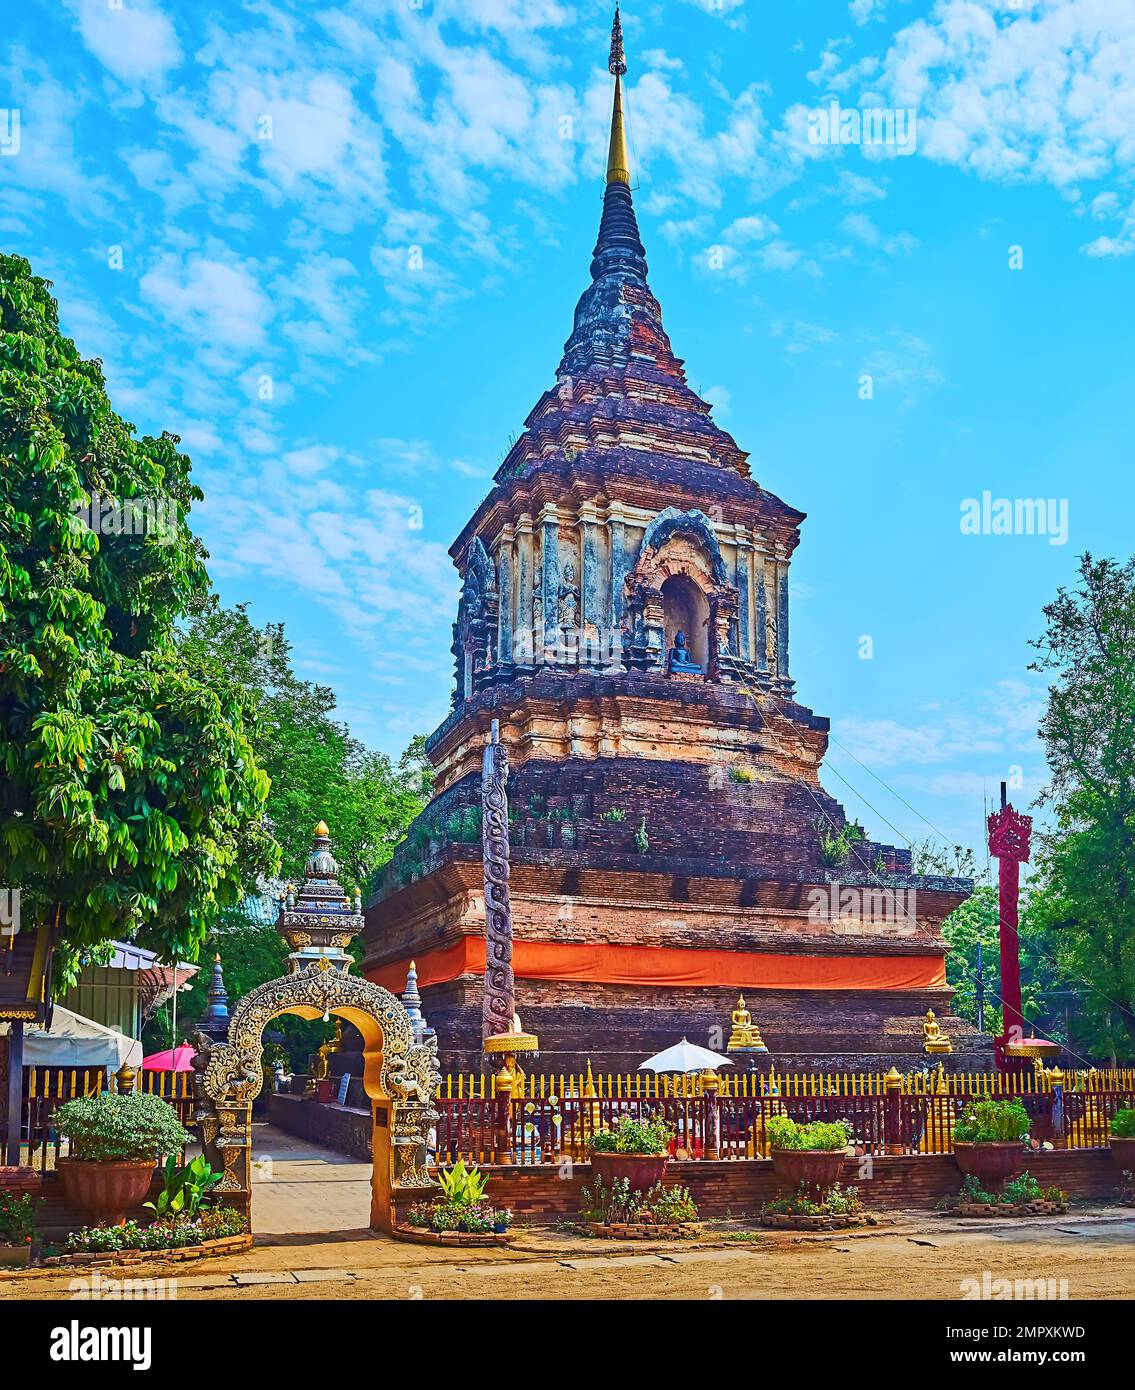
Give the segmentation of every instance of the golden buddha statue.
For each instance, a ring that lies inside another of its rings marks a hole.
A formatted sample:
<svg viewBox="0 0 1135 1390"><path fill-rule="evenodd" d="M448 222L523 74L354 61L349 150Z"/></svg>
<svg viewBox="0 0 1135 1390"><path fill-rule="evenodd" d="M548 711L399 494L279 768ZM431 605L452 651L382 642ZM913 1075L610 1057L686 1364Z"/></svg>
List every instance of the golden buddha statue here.
<svg viewBox="0 0 1135 1390"><path fill-rule="evenodd" d="M741 1050L767 1052L759 1028L754 1024L751 1013L746 1006L743 994L739 994L737 1004L731 1014L731 1032L726 1051L736 1051Z"/></svg>
<svg viewBox="0 0 1135 1390"><path fill-rule="evenodd" d="M923 1045L925 1053L932 1054L952 1054L952 1044L939 1025L932 1009L928 1009L923 1025L924 1041Z"/></svg>

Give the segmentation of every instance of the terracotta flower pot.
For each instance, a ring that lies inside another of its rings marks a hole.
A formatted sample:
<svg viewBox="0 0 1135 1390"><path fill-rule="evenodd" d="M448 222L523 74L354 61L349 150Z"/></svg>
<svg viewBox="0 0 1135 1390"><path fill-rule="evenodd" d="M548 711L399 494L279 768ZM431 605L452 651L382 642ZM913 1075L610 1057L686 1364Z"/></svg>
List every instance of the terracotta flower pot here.
<svg viewBox="0 0 1135 1390"><path fill-rule="evenodd" d="M1022 1171L1026 1160L1026 1149L1021 1141L976 1142L955 1142L954 1155L961 1173L972 1176L989 1189L996 1191L1008 1180Z"/></svg>
<svg viewBox="0 0 1135 1390"><path fill-rule="evenodd" d="M1123 1171L1135 1173L1135 1136L1125 1137L1111 1136L1109 1142L1111 1152L1119 1167Z"/></svg>
<svg viewBox="0 0 1135 1390"><path fill-rule="evenodd" d="M841 1175L846 1155L844 1150L795 1150L774 1148L771 1152L774 1173L784 1182L795 1188L804 1183L819 1189L831 1187L838 1181Z"/></svg>
<svg viewBox="0 0 1135 1390"><path fill-rule="evenodd" d="M631 1192L639 1191L645 1193L662 1180L669 1158L667 1154L656 1155L604 1152L591 1152L592 1175L601 1179L608 1189L615 1180L627 1179Z"/></svg>
<svg viewBox="0 0 1135 1390"><path fill-rule="evenodd" d="M96 1223L104 1225L122 1225L129 1210L141 1203L148 1193L156 1165L151 1161L119 1161L95 1162L68 1158L58 1160L57 1166L68 1198Z"/></svg>

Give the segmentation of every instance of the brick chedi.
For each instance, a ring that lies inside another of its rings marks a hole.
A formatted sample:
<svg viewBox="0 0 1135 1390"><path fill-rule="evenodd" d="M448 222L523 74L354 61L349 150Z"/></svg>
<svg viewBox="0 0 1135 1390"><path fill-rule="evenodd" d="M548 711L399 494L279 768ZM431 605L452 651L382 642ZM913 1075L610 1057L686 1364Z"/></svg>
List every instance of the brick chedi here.
<svg viewBox="0 0 1135 1390"><path fill-rule="evenodd" d="M827 867L821 838L845 827L844 810L819 785L829 723L797 702L789 664L789 569L804 517L753 479L744 453L687 383L652 293L630 189L622 110L622 42L617 13L610 60L615 84L609 167L598 241L554 384L538 401L482 503L450 549L463 581L454 633L455 707L426 744L436 772L435 796L384 873L366 910L366 974L399 989L414 957L425 1009L437 1031L443 1065L479 1069L485 948L479 815L481 757L495 718L510 758L511 884L517 1002L526 1028L540 1036L540 1068L558 1073L589 1058L605 1070L625 1070L683 1036L723 1047L741 989L777 1066L922 1064L923 1017L950 1014L941 921L971 890L967 880L912 877L909 851L859 840L843 867ZM959 1065L981 1047L972 1029L948 1019Z"/></svg>

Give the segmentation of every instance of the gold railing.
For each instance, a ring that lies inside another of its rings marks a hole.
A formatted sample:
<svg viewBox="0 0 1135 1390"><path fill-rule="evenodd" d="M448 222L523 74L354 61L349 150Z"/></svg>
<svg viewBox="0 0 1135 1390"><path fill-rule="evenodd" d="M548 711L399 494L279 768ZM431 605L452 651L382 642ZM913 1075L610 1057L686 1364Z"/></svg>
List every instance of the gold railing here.
<svg viewBox="0 0 1135 1390"><path fill-rule="evenodd" d="M900 1094L964 1097L1006 1097L1050 1094L1054 1079L1061 1080L1067 1091L1081 1094L1135 1089L1135 1068L1113 1068L1063 1072L1040 1068L1022 1072L950 1073L944 1070L901 1073ZM515 1099L546 1099L557 1096L608 1099L676 1099L697 1097L704 1093L702 1076L695 1074L686 1076L601 1072L588 1068L587 1072L529 1075L513 1094ZM782 1073L772 1070L766 1075L717 1073L720 1099L757 1099L775 1095L790 1097L884 1096L888 1091L886 1073ZM496 1098L495 1078L468 1072L443 1075L438 1095L445 1100L479 1100Z"/></svg>

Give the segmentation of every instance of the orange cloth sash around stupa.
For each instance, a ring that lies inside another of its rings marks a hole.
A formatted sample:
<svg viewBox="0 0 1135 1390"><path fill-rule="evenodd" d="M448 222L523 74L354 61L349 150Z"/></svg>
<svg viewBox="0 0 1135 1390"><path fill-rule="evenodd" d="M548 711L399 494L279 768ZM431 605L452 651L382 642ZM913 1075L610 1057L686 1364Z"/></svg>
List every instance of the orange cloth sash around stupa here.
<svg viewBox="0 0 1135 1390"><path fill-rule="evenodd" d="M844 989L909 990L946 985L944 956L940 955L848 956L775 953L734 953L726 951L517 940L514 944L513 967L517 978L589 981L609 984L827 990ZM485 963L484 938L465 936L450 945L416 955L419 986L442 984L465 974L483 974ZM397 994L404 989L410 958L367 971L367 978Z"/></svg>

